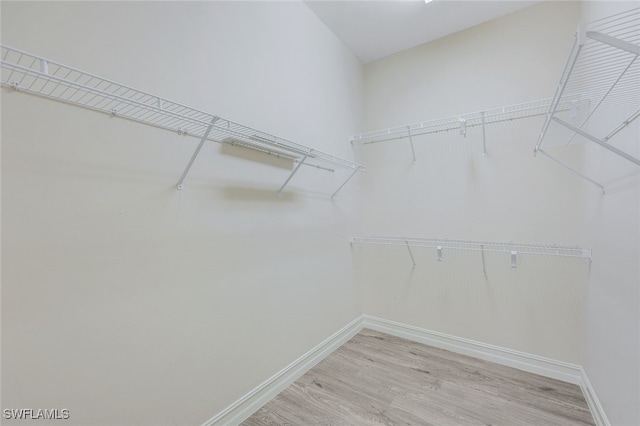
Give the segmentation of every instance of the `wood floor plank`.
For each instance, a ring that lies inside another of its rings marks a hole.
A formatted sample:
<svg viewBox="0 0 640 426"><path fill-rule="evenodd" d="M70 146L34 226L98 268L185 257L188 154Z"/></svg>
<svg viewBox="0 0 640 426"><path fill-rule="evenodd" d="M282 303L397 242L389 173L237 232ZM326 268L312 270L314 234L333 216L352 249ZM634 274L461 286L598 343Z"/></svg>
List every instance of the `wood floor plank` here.
<svg viewBox="0 0 640 426"><path fill-rule="evenodd" d="M397 425L451 426L502 425L508 426L527 425L594 425L593 419L579 387L571 384L425 345L375 331L365 329L331 354L245 421L243 426L280 425Z"/></svg>

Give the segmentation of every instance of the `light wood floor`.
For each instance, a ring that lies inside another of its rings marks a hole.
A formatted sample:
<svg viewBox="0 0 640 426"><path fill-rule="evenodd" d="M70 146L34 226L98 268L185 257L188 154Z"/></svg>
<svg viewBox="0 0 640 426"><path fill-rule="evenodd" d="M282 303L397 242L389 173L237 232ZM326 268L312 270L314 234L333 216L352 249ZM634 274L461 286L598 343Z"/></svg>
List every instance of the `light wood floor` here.
<svg viewBox="0 0 640 426"><path fill-rule="evenodd" d="M385 334L365 329L322 361L241 424L246 426L267 425L431 425L435 426L494 425L516 426L521 425L594 425L593 420L581 391L578 386L435 348Z"/></svg>

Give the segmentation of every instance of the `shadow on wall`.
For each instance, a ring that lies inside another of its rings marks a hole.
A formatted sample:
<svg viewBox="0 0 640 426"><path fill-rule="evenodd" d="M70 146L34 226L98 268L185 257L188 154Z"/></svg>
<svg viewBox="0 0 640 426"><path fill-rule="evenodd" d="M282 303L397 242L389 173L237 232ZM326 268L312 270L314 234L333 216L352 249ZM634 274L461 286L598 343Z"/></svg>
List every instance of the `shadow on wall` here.
<svg viewBox="0 0 640 426"><path fill-rule="evenodd" d="M220 189L221 194L224 199L228 201L244 202L246 201L267 203L272 202L294 202L299 201L300 197L298 193L290 191L284 191L278 195L277 191L274 187L264 188L241 186L237 185L235 186L225 186Z"/></svg>

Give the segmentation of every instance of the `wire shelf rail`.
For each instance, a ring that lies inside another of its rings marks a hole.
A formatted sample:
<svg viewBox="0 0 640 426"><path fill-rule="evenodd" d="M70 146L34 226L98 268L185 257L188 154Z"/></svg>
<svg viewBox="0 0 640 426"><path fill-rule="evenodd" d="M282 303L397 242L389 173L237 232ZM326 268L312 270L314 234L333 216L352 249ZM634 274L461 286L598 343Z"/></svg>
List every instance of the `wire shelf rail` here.
<svg viewBox="0 0 640 426"><path fill-rule="evenodd" d="M413 144L413 137L457 130L465 137L468 129L475 127L482 127L483 141L483 153L487 155L485 126L492 124L519 119L546 115L554 99L550 98L496 108L437 119L406 125L377 130L352 136L351 142L365 145L401 139L409 139L415 160L415 152ZM574 95L570 98L563 98L558 107L558 111L566 111L575 110L589 101L580 95Z"/></svg>
<svg viewBox="0 0 640 426"><path fill-rule="evenodd" d="M604 186L576 169L557 159L541 148L548 135L550 126L560 126L570 131L570 136L564 145L568 145L577 139L590 141L619 156L639 166L640 160L609 143L611 139L640 117L640 28L640 8L636 8L592 22L583 27L578 28L565 66L539 136L534 152L539 152L567 170L587 180L605 192ZM558 115L560 100L567 96L587 90L591 95L592 101L591 108L587 116L578 124L569 123ZM601 136L588 131L588 123L595 116L614 122L609 132Z"/></svg>
<svg viewBox="0 0 640 426"><path fill-rule="evenodd" d="M430 248L436 250L438 262L444 259L443 250L467 250L478 251L482 253L483 271L486 276L486 270L484 256L484 252L495 252L506 253L510 255L512 268L517 268L517 255L521 254L532 255L555 256L591 259L593 250L576 246L556 245L523 243L465 240L441 239L434 239L398 236L363 236L350 238L351 244L376 244L383 245L404 246L408 249L414 268L416 264L411 247Z"/></svg>
<svg viewBox="0 0 640 426"><path fill-rule="evenodd" d="M297 165L277 194L279 194L301 165L313 166L323 170L334 171L334 168L349 169L353 171L331 198L359 171L364 170L364 166L345 159L217 116L107 79L6 45L1 45L1 84L14 89L100 112L201 139L200 143L178 183L178 189L183 189L183 182L204 142L209 141L232 144L293 160Z"/></svg>

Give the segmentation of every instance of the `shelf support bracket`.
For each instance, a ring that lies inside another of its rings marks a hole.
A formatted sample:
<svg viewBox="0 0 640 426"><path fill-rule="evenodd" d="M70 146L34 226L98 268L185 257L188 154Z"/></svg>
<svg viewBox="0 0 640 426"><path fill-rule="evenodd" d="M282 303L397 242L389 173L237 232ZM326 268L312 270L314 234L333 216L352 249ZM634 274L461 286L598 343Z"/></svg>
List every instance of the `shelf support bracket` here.
<svg viewBox="0 0 640 426"><path fill-rule="evenodd" d="M622 72L615 81L609 88L605 94L598 103L591 111L578 127L581 129L596 111L619 82L633 64L638 57L639 56L634 56L633 58ZM569 144L573 139L576 135L574 132L568 141L567 141L565 145L569 145ZM606 142L607 138L604 139Z"/></svg>
<svg viewBox="0 0 640 426"><path fill-rule="evenodd" d="M349 181L360 169L361 168L356 168L349 176L340 186L331 196L330 198L333 202L333 200L335 196Z"/></svg>
<svg viewBox="0 0 640 426"><path fill-rule="evenodd" d="M605 190L604 186L592 179L571 167L552 156L545 151L541 149L537 151L567 170L579 176L593 184L597 186L601 189L603 195L605 194Z"/></svg>
<svg viewBox="0 0 640 426"><path fill-rule="evenodd" d="M556 112L559 103L561 99L580 52L584 44L584 33L580 27L579 27L576 34L569 58L566 64L560 81L550 107L549 111L546 115L545 121L534 150L534 155L538 152L552 119Z"/></svg>
<svg viewBox="0 0 640 426"><path fill-rule="evenodd" d="M461 116L459 119L459 134L466 138L467 132L467 126L466 119L463 119Z"/></svg>
<svg viewBox="0 0 640 426"><path fill-rule="evenodd" d="M416 162L416 158L413 141L412 140L412 135L411 133L410 126L407 126L407 128L408 136L412 152L413 157L413 161Z"/></svg>
<svg viewBox="0 0 640 426"><path fill-rule="evenodd" d="M636 165L640 165L640 160L613 146L582 130L556 117L552 119L565 127L590 140L608 150L636 164Z"/></svg>
<svg viewBox="0 0 640 426"><path fill-rule="evenodd" d="M483 156L487 156L486 142L485 123L485 112L483 111L481 112L482 120L482 130L483 150Z"/></svg>
<svg viewBox="0 0 640 426"><path fill-rule="evenodd" d="M184 179L185 179L201 149L208 137L215 123L219 118L214 116L211 121L200 141L196 149L186 167L177 184L177 189L180 190L184 189L183 185Z"/></svg>
<svg viewBox="0 0 640 426"><path fill-rule="evenodd" d="M640 55L640 47L634 44L611 36L599 32L589 31L585 34L590 38L603 43L619 49L624 50L631 53L636 55L636 56Z"/></svg>
<svg viewBox="0 0 640 426"><path fill-rule="evenodd" d="M640 110L638 110L630 117L622 123L615 129L613 131L603 138L603 141L606 142L610 139L616 134L625 128L640 116Z"/></svg>
<svg viewBox="0 0 640 426"><path fill-rule="evenodd" d="M281 198L281 193L282 191L291 179L299 169L304 163L308 156L309 155L304 155L297 165L277 192L277 196Z"/></svg>
<svg viewBox="0 0 640 426"><path fill-rule="evenodd" d="M416 263L412 252L409 244L408 241L405 241L405 244L409 252L411 259L413 263L413 268L417 267L416 266Z"/></svg>
<svg viewBox="0 0 640 426"><path fill-rule="evenodd" d="M487 275L485 259L484 245L482 243L481 245L481 254L482 258L483 274L485 278Z"/></svg>

